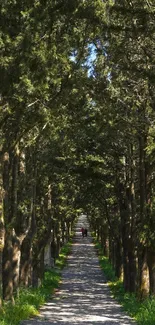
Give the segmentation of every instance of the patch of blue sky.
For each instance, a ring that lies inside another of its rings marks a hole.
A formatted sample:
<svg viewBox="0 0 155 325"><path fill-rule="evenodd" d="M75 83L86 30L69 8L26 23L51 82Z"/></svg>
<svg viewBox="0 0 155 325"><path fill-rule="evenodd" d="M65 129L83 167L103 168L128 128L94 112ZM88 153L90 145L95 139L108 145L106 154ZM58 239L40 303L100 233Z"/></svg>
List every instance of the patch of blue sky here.
<svg viewBox="0 0 155 325"><path fill-rule="evenodd" d="M88 44L87 49L88 49L88 53L85 59L85 62L82 63L81 66L86 67L88 71L88 76L93 76L94 72L94 63L97 57L97 53L99 49L103 55L106 56L107 56L106 49L106 47L104 47L99 43L96 47L96 45L92 43ZM76 63L77 61L78 51L76 50L74 50L70 56L70 60Z"/></svg>
<svg viewBox="0 0 155 325"><path fill-rule="evenodd" d="M88 47L88 54L85 59L85 62L80 65L88 68L88 76L90 76L93 72L93 62L95 61L96 57L96 46L93 44L89 44ZM71 61L76 63L77 62L77 58L78 52L77 50L74 50L70 56L70 59Z"/></svg>
<svg viewBox="0 0 155 325"><path fill-rule="evenodd" d="M96 50L96 46L93 44L92 44L88 45L88 47L89 53L86 60L86 66L88 66L88 76L94 75L93 74L94 70L94 66L93 64L96 59L97 54Z"/></svg>
<svg viewBox="0 0 155 325"><path fill-rule="evenodd" d="M72 52L70 56L70 60L73 62L76 62L77 54L78 53L77 50L76 50L72 51Z"/></svg>

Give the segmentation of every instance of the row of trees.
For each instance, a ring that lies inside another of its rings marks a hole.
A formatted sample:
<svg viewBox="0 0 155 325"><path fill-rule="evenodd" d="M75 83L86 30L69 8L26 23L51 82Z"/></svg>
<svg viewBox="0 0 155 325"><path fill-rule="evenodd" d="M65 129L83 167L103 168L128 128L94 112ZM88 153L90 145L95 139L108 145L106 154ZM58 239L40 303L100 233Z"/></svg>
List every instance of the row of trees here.
<svg viewBox="0 0 155 325"><path fill-rule="evenodd" d="M75 95L72 89L72 79L76 81L76 71L81 63L76 63L71 60L75 48L79 48L79 62L85 51L85 43L89 34L90 22L87 18L87 7L90 8L90 13L95 15L95 6L84 5L79 1L68 2L58 1L10 1L1 3L1 32L0 36L1 50L1 59L0 63L1 75L0 87L1 97L0 125L1 145L0 191L1 217L0 233L1 243L0 248L1 282L0 287L4 289L1 295L6 300L13 300L18 290L19 286L36 285L43 276L43 255L46 244L52 237L52 245L53 257L58 256L60 244L69 238L71 226L78 212L77 197L79 190L79 185L75 180L75 176L70 175L70 155L72 151L72 144L66 133L68 126L68 119L70 114L67 114L68 96L71 96L70 105Z"/></svg>
<svg viewBox="0 0 155 325"><path fill-rule="evenodd" d="M155 288L154 261L154 127L154 53L153 49L154 31L154 7L152 1L93 1L62 1L58 0L52 1L14 1L10 0L1 4L1 14L2 18L0 40L2 54L0 64L1 73L0 90L1 94L0 127L1 145L0 192L0 211L1 215L0 234L0 281L4 299L13 301L20 286L36 285L43 276L43 259L44 249L51 237L53 257L58 255L61 243L68 239L72 223L80 211L88 213L92 227L94 228L113 264L119 277L123 274L125 289L129 291L138 291L141 297L149 292L154 293Z"/></svg>
<svg viewBox="0 0 155 325"><path fill-rule="evenodd" d="M123 275L125 290L138 293L140 298L155 293L155 223L154 188L155 184L154 177L154 127L155 87L154 78L155 74L154 65L154 39L155 35L154 22L154 6L152 1L116 1L114 6L109 9L109 25L104 42L99 44L100 52L97 57L94 68L94 73L98 81L96 86L95 99L96 107L99 107L100 120L96 128L98 135L97 147L94 149L99 156L99 163L102 181L98 181L98 192L94 189L96 193L96 206L92 208L92 224L102 242L106 253L108 243L110 252L110 257L119 278ZM94 212L97 216L94 222Z"/></svg>

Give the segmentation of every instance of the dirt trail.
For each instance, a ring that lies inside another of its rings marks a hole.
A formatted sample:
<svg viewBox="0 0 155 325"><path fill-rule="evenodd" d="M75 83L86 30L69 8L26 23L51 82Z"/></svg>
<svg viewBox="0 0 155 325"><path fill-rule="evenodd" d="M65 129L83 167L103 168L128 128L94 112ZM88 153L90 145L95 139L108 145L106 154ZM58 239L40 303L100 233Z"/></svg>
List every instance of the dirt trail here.
<svg viewBox="0 0 155 325"><path fill-rule="evenodd" d="M125 314L120 306L111 296L104 276L99 266L98 258L95 251L94 246L92 243L92 239L88 230L88 237L82 238L80 230L82 226L89 228L85 216L80 216L79 220L76 227L76 234L74 240L71 254L68 258L68 265L64 268L62 276L62 283L60 286L60 290L55 294L54 298L43 306L40 310L40 316L34 319L22 321L20 325L131 325L136 324L132 319Z"/></svg>

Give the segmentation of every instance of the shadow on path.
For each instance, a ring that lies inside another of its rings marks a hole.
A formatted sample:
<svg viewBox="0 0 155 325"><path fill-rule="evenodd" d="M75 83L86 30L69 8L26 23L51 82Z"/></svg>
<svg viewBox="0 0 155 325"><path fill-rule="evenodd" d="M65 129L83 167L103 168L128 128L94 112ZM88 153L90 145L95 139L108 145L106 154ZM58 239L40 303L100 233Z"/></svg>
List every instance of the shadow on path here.
<svg viewBox="0 0 155 325"><path fill-rule="evenodd" d="M88 232L88 237L82 238L80 229L83 225L89 229L87 221L85 216L80 216L80 217L76 226L76 234L73 242L72 251L68 259L68 264L64 269L62 275L62 284L52 300L45 304L40 310L40 316L31 320L22 321L20 325L78 325L82 324L89 325L131 325L136 323L129 317L125 314L120 306L110 295L109 289L104 276L100 268L98 260L91 237Z"/></svg>

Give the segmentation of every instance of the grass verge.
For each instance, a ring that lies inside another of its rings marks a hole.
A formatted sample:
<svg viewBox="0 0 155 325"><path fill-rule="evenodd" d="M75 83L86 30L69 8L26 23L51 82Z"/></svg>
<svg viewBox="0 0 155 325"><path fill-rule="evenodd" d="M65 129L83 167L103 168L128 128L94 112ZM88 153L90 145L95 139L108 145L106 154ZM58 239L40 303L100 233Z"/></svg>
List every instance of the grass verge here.
<svg viewBox="0 0 155 325"><path fill-rule="evenodd" d="M133 294L125 293L122 281L118 280L115 275L112 267L107 257L103 256L103 251L100 244L99 244L95 238L94 239L94 243L98 253L100 265L106 277L112 294L114 298L116 298L118 302L122 305L124 310L132 317L136 320L137 324L142 325L155 325L155 297L150 297L141 303L137 298L135 294Z"/></svg>
<svg viewBox="0 0 155 325"><path fill-rule="evenodd" d="M0 312L0 325L19 325L20 321L27 319L31 317L39 315L39 307L44 304L47 300L51 298L51 296L56 288L58 288L61 278L61 271L66 264L67 259L67 255L69 254L71 247L71 241L62 247L59 258L56 261L56 269L49 269L45 274L44 280L42 286L36 289L29 288L20 290L19 294L19 298L16 298L14 307L9 303L5 303L2 310Z"/></svg>

